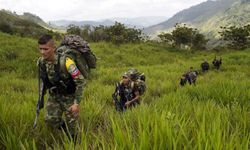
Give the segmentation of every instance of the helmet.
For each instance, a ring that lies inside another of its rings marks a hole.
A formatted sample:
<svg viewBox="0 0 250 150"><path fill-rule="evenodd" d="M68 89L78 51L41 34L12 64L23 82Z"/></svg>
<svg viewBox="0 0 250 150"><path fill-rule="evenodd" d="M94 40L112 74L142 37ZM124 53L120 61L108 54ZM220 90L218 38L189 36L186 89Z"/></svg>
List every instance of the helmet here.
<svg viewBox="0 0 250 150"><path fill-rule="evenodd" d="M130 68L127 73L129 74L131 79L133 80L137 79L139 74L138 70L134 68Z"/></svg>

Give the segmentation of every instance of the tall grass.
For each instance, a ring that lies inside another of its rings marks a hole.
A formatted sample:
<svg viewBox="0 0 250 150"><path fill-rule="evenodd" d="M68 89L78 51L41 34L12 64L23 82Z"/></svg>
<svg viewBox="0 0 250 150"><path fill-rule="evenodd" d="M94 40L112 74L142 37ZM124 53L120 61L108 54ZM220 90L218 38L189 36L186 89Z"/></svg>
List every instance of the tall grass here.
<svg viewBox="0 0 250 150"><path fill-rule="evenodd" d="M80 135L76 147L62 132L52 131L46 127L44 120L44 111L42 109L36 130L32 129L33 121L35 117L35 108L37 97L36 60L39 55L36 49L36 40L26 39L0 34L0 52L2 61L0 77L0 149L119 149L233 149L250 149L250 142L250 62L250 50L240 51L226 51L218 53L201 51L197 52L190 52L175 50L159 45L148 44L122 45L118 47L107 43L92 43L91 47L98 57L98 68L92 71L92 76L84 90L84 97L81 102L80 123ZM115 82L119 81L121 74L131 67L137 68L146 75L147 91L140 106L122 113L115 112L111 96ZM212 70L198 77L196 86L179 87L179 78L191 65L198 70L202 60L206 58L211 61L215 55L221 55L223 59L223 64L220 71Z"/></svg>

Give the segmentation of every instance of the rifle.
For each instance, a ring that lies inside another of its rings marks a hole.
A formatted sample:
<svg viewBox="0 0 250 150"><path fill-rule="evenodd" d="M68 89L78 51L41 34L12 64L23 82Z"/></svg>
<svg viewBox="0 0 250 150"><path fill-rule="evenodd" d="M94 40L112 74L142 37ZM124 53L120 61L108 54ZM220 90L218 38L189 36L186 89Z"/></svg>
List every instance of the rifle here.
<svg viewBox="0 0 250 150"><path fill-rule="evenodd" d="M38 71L38 78L39 92L39 96L36 108L36 117L34 121L33 128L34 129L35 129L37 124L37 120L39 116L40 110L41 109L44 107L44 96L46 91L44 82L42 81L41 83L40 72L41 72L40 67L40 62L38 66L39 70Z"/></svg>
<svg viewBox="0 0 250 150"><path fill-rule="evenodd" d="M117 111L124 111L125 109L125 102L130 101L132 99L133 95L130 93L125 92L124 87L121 86L120 83L117 83L116 85L116 89L114 93L113 92L112 96L115 102L115 106ZM120 100L118 100L118 98L116 97L120 96Z"/></svg>
<svg viewBox="0 0 250 150"><path fill-rule="evenodd" d="M117 82L115 91L112 95L112 96L115 102L115 106L117 111L123 111L124 110L124 106L122 106L122 104L118 99L117 97L120 96L121 92L121 91L120 87L121 89L119 82L118 84Z"/></svg>

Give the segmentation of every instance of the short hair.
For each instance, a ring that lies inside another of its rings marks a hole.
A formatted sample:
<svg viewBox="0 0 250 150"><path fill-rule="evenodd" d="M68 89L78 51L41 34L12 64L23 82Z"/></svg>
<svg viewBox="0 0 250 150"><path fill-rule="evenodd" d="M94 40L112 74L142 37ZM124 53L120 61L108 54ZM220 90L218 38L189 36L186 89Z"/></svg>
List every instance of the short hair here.
<svg viewBox="0 0 250 150"><path fill-rule="evenodd" d="M47 44L51 39L52 41L52 36L48 34L45 34L41 36L38 40L38 44L43 45L43 44Z"/></svg>

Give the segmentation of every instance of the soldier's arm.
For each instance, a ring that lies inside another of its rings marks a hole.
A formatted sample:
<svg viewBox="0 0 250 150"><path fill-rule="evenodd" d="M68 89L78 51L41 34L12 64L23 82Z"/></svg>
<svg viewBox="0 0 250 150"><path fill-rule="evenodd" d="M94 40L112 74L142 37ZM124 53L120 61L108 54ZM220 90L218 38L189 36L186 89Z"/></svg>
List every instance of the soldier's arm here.
<svg viewBox="0 0 250 150"><path fill-rule="evenodd" d="M138 90L136 91L134 91L135 97L130 101L131 103L137 101L141 100L140 99L140 95Z"/></svg>
<svg viewBox="0 0 250 150"><path fill-rule="evenodd" d="M70 74L74 81L76 86L75 97L74 103L79 104L81 100L83 91L83 88L86 82L83 75L82 75L80 71L77 67L75 63L71 58L67 57L66 60L66 68L69 74Z"/></svg>
<svg viewBox="0 0 250 150"><path fill-rule="evenodd" d="M132 100L130 100L131 103L137 101L141 100L140 99L140 95L138 86L135 84L133 91L133 92L135 96Z"/></svg>

